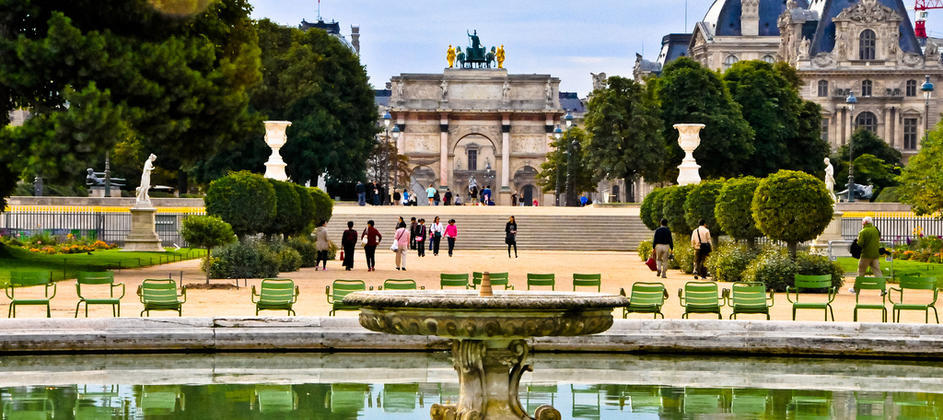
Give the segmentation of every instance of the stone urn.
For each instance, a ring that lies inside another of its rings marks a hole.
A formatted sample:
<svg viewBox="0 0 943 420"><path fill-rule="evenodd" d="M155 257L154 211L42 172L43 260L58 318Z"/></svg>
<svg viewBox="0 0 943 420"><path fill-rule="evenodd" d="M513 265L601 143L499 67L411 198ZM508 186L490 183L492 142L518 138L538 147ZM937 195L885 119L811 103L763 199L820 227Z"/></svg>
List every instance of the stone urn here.
<svg viewBox="0 0 943 420"><path fill-rule="evenodd" d="M287 181L288 179L285 169L286 165L280 154L280 148L286 144L287 140L286 130L292 123L288 121L264 121L265 131L265 143L273 150L268 160L265 164L266 169L265 176L267 178L283 181Z"/></svg>
<svg viewBox="0 0 943 420"><path fill-rule="evenodd" d="M699 173L700 166L696 163L693 153L700 143L699 131L706 126L703 124L675 124L673 127L679 131L678 144L686 154L679 166L679 175L677 181L679 185L688 185L700 183L701 179Z"/></svg>

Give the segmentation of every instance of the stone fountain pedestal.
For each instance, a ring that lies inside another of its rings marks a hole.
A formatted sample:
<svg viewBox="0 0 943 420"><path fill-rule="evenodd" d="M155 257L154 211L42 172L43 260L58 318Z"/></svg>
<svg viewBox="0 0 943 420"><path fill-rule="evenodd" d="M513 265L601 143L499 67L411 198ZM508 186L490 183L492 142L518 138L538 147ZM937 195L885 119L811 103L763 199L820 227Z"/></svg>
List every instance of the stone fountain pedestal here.
<svg viewBox="0 0 943 420"><path fill-rule="evenodd" d="M451 338L453 365L460 378L460 399L455 405L434 404L429 411L433 420L471 420L478 419L511 420L537 419L544 420L562 419L560 413L549 405L540 406L532 416L525 411L518 398L519 383L523 373L532 370L527 361L529 350L526 338L544 336L575 336L599 333L609 329L613 323L612 308L628 304L626 297L596 293L495 291L492 296L481 296L475 291L374 291L353 293L344 298L344 303L361 306L360 324L369 330L401 335L430 335Z"/></svg>
<svg viewBox="0 0 943 420"><path fill-rule="evenodd" d="M678 166L679 170L679 175L677 181L679 185L689 185L701 183L699 172L700 167L693 156L694 151L700 144L699 131L706 126L703 124L675 124L673 127L679 131L678 141L679 145L685 153L682 164Z"/></svg>
<svg viewBox="0 0 943 420"><path fill-rule="evenodd" d="M287 140L286 130L292 123L288 121L264 121L265 129L265 143L273 150L267 162L265 163L266 171L264 177L287 182L288 178L285 169L287 165L283 160L280 154L280 148L286 144Z"/></svg>

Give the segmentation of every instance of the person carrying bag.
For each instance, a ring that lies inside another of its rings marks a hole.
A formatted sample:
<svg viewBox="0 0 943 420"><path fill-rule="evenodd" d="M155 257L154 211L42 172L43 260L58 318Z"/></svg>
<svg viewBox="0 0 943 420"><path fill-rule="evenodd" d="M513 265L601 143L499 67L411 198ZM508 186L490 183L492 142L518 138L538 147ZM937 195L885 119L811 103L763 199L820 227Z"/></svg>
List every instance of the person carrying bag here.
<svg viewBox="0 0 943 420"><path fill-rule="evenodd" d="M704 264L708 255L712 252L711 236L710 232L706 225L706 221L701 219L697 228L693 231L691 239L692 246L695 250L694 271L695 279L702 278L707 278L708 273Z"/></svg>

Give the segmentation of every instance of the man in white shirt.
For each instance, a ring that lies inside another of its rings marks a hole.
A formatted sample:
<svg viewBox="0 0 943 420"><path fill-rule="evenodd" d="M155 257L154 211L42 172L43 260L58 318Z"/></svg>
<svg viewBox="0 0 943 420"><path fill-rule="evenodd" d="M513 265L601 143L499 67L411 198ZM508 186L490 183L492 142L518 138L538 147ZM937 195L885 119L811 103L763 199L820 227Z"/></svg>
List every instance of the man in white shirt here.
<svg viewBox="0 0 943 420"><path fill-rule="evenodd" d="M695 251L694 270L695 279L707 277L707 271L704 265L707 257L712 250L711 237L710 232L706 225L706 220L701 219L698 226L692 233L691 240L691 244Z"/></svg>

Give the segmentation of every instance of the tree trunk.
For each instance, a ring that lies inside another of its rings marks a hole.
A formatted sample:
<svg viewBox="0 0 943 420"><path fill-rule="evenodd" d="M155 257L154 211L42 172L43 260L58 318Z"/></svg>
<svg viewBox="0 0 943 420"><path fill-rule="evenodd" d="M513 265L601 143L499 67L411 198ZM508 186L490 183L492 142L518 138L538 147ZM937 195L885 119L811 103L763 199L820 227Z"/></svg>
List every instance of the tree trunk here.
<svg viewBox="0 0 943 420"><path fill-rule="evenodd" d="M188 174L182 169L177 170L177 190L175 196L179 197L181 193L184 194L188 193Z"/></svg>
<svg viewBox="0 0 943 420"><path fill-rule="evenodd" d="M204 259L204 267L206 275L206 284L209 285L210 283L210 275L209 271L210 267L211 249L213 248L207 248L207 253Z"/></svg>
<svg viewBox="0 0 943 420"><path fill-rule="evenodd" d="M756 247L756 238L754 237L749 237L751 238L747 239L747 243L750 249L755 249Z"/></svg>
<svg viewBox="0 0 943 420"><path fill-rule="evenodd" d="M634 190L629 186L633 184L633 180L629 177L626 177L623 179L624 183L624 188L625 200L624 202L628 203L632 202L636 202L634 195ZM630 200L629 194L632 190L633 196Z"/></svg>
<svg viewBox="0 0 943 420"><path fill-rule="evenodd" d="M790 258L794 261L795 261L797 256L797 252L798 242L788 242L787 244Z"/></svg>

